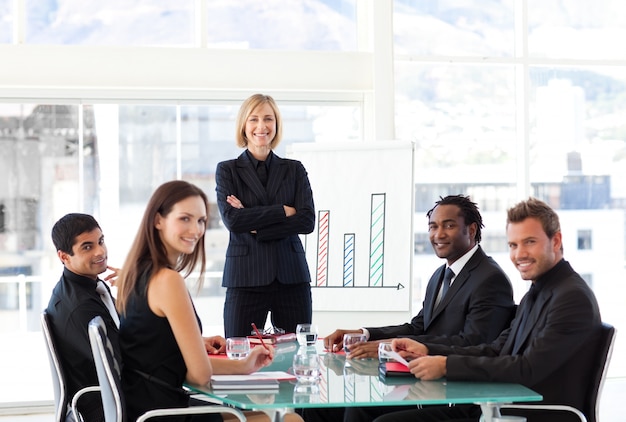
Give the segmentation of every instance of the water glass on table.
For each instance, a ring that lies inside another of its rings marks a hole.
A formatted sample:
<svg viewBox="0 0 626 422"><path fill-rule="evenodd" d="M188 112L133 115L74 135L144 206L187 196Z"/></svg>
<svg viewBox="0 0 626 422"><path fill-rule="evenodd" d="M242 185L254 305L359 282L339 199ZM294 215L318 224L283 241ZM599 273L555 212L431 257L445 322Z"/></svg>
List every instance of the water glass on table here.
<svg viewBox="0 0 626 422"><path fill-rule="evenodd" d="M296 334L297 340L300 346L312 346L316 343L318 335L318 330L316 325L308 323L297 324L296 330Z"/></svg>
<svg viewBox="0 0 626 422"><path fill-rule="evenodd" d="M296 353L293 358L293 371L298 383L314 383L320 378L320 357L315 353Z"/></svg>
<svg viewBox="0 0 626 422"><path fill-rule="evenodd" d="M248 337L231 337L226 340L226 353L228 358L237 360L244 359L249 355L250 351L250 343Z"/></svg>
<svg viewBox="0 0 626 422"><path fill-rule="evenodd" d="M352 346L358 343L365 342L366 338L365 334L361 333L346 333L343 337L343 348L347 355L349 354Z"/></svg>
<svg viewBox="0 0 626 422"><path fill-rule="evenodd" d="M393 350L391 344L391 342L380 342L378 346L378 356L379 362L383 363L386 362L394 361L394 359L390 356L390 352L394 351Z"/></svg>

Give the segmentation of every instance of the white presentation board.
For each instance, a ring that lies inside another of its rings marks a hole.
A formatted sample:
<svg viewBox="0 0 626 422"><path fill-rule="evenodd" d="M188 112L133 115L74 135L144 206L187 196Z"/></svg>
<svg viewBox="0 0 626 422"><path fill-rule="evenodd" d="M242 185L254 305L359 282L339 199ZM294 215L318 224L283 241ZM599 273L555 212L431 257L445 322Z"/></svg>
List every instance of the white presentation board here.
<svg viewBox="0 0 626 422"><path fill-rule="evenodd" d="M413 250L414 246L412 221L414 210L414 144L410 142L392 141L380 141L371 143L300 143L292 145L287 154L289 158L300 160L306 169L312 186L316 212L316 226L314 232L303 237L308 262L312 277L313 311L402 311L410 309Z"/></svg>

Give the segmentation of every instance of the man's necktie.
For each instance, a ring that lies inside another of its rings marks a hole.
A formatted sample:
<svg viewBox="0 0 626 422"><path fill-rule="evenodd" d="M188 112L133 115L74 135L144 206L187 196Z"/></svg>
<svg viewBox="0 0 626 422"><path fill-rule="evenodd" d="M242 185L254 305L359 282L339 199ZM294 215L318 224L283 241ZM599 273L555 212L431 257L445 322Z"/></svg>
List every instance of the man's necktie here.
<svg viewBox="0 0 626 422"><path fill-rule="evenodd" d="M257 174L259 178L259 179L264 187L266 186L268 177L266 165L267 164L263 161L258 161L257 166Z"/></svg>
<svg viewBox="0 0 626 422"><path fill-rule="evenodd" d="M439 305L445 296L450 286L451 281L452 279L455 275L453 271L448 267L445 271L443 280L442 281L441 289L436 301L435 308Z"/></svg>
<svg viewBox="0 0 626 422"><path fill-rule="evenodd" d="M519 343L522 339L522 335L530 313L535 302L538 292L538 290L533 282L527 294L527 299L525 302L524 307L522 311L521 320L516 333L515 334L515 338L514 349L519 347Z"/></svg>
<svg viewBox="0 0 626 422"><path fill-rule="evenodd" d="M117 327L119 328L119 317L115 308L111 295L109 291L102 280L97 281L96 291L100 296L103 302L107 308L113 319Z"/></svg>
<svg viewBox="0 0 626 422"><path fill-rule="evenodd" d="M448 267L445 272L444 277L442 284L441 298L442 300L445 296L450 286L452 278L453 278L455 274L454 275L453 269L452 271L450 267Z"/></svg>

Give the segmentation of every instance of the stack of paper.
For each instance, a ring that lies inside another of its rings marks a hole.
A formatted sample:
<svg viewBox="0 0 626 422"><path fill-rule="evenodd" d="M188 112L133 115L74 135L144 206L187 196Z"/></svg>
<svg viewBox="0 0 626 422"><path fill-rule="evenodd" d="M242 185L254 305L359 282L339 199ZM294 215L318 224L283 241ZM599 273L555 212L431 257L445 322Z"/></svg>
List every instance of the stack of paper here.
<svg viewBox="0 0 626 422"><path fill-rule="evenodd" d="M211 387L214 390L261 390L278 389L279 384L278 380L273 376L265 374L261 372L256 372L249 375L213 375L211 378Z"/></svg>

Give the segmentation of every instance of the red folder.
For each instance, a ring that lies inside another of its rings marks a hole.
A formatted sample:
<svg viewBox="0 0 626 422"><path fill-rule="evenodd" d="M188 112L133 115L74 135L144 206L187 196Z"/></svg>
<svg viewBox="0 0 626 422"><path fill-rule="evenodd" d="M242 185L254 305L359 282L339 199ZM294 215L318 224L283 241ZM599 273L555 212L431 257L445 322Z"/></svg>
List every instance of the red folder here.
<svg viewBox="0 0 626 422"><path fill-rule="evenodd" d="M384 378L389 377L402 377L413 376L408 367L402 363L398 362L386 362L379 364L379 375Z"/></svg>

